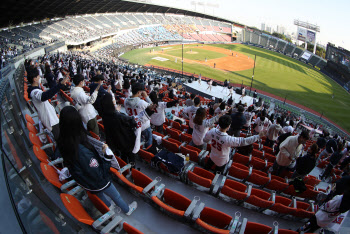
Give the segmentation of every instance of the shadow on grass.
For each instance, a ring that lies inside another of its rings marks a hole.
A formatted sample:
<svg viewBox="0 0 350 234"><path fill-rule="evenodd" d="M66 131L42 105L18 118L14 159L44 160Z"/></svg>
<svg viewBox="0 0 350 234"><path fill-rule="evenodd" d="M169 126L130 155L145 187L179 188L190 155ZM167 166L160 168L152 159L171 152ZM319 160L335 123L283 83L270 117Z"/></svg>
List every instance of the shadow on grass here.
<svg viewBox="0 0 350 234"><path fill-rule="evenodd" d="M293 61L289 61L289 57L279 54L275 52L269 51L260 51L256 49L258 48L247 49L249 48L241 48L241 51L247 53L252 54L256 54L257 57L260 57L271 61L272 62L281 64L283 66L287 66L291 68L307 75L307 74L301 65L294 63L297 61L293 59ZM275 53L272 55L270 55L265 52Z"/></svg>

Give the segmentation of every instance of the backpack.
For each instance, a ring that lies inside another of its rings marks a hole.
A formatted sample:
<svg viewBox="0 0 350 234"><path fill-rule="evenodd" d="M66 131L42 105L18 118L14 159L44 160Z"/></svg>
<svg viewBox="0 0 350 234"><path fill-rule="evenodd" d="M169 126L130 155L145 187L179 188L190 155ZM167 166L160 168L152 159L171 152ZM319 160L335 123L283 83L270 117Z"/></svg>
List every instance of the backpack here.
<svg viewBox="0 0 350 234"><path fill-rule="evenodd" d="M306 188L304 181L303 180L299 178L295 178L293 181L289 182L289 184L294 186L295 192L300 194L301 193L302 193L307 190L307 186Z"/></svg>
<svg viewBox="0 0 350 234"><path fill-rule="evenodd" d="M172 152L163 149L155 155L156 156L151 159L151 165L155 167L159 167L159 164L162 163L166 166L169 171L169 172L178 174L181 173L184 166L184 159L180 156L179 156Z"/></svg>

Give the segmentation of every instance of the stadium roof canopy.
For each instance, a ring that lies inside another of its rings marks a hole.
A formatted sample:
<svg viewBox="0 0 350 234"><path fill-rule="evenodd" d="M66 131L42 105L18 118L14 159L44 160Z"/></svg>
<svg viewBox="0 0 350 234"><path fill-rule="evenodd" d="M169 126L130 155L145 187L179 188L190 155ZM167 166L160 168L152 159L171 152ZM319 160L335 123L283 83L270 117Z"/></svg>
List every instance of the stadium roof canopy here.
<svg viewBox="0 0 350 234"><path fill-rule="evenodd" d="M2 0L1 3L0 28L19 25L21 23L29 23L35 21L39 21L47 19L60 18L67 16L101 13L126 13L128 12L133 13L137 12L144 13L169 13L186 15L205 18L233 23L232 21L225 19L205 14L177 8L156 5L148 4L142 2L118 0L19 0L15 1L11 0Z"/></svg>

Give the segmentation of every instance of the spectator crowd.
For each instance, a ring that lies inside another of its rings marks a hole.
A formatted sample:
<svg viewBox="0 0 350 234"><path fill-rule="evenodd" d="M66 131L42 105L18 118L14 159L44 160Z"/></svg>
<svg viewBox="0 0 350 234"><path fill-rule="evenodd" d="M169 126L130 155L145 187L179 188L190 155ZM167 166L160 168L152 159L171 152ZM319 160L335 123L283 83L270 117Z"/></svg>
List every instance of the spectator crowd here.
<svg viewBox="0 0 350 234"><path fill-rule="evenodd" d="M326 162L325 170L319 175L321 180L335 183L335 187L328 195L325 201L325 209L317 212L301 230L313 230L326 225L333 220L324 217L326 213L340 214L348 210L350 206L343 198L348 198L350 159L349 155L350 143L336 134L332 136L324 129L321 134L315 134L316 127L309 123L305 123L301 117L294 114L271 108L260 100L256 100L255 104L248 106L240 101L236 104L231 97L227 100L215 99L209 100L154 78L154 73L141 67L127 65L108 59L97 58L91 54L79 52L71 52L64 54L48 54L36 60L25 60L25 67L29 84L28 95L37 111L43 128L52 133L52 139L57 145L59 153L53 155L61 157L73 178L87 190L94 192L108 205L105 195L109 196L126 214L130 215L137 207L136 201L127 205L116 189L110 182L108 170L114 155L118 155L126 162L136 167L136 157L141 147L147 150L152 148L158 138L153 132L164 134L166 118L174 119L184 125L188 125L187 133L192 136L191 146L204 150L212 149L204 169L222 173L230 158L231 152L235 150L248 156L253 152L253 143L261 143L272 150L276 157L274 164L268 169L272 175L279 176L291 171L295 187L321 162ZM74 105L62 105L59 111L49 101L55 97L61 103L67 102L61 93L69 93ZM88 136L105 140L102 158L89 140ZM342 170L341 179L334 181L331 174L335 167ZM304 128L305 124L311 126L314 130L310 132ZM99 124L102 120L104 127L102 134ZM332 204L332 211L327 211L328 204Z"/></svg>

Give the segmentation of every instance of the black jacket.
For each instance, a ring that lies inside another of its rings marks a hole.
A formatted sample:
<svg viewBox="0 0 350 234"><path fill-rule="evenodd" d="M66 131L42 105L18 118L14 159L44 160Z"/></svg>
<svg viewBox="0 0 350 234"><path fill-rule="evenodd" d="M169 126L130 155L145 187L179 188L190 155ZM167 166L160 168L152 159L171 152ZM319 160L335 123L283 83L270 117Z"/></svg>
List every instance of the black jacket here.
<svg viewBox="0 0 350 234"><path fill-rule="evenodd" d="M332 153L337 151L337 145L338 145L336 140L334 139L330 139L326 144L326 150L328 153Z"/></svg>
<svg viewBox="0 0 350 234"><path fill-rule="evenodd" d="M213 116L215 111L213 108L215 104L214 100L213 102L212 100L208 105L209 110L209 114Z"/></svg>
<svg viewBox="0 0 350 234"><path fill-rule="evenodd" d="M98 89L98 94L96 100L93 104L94 107L97 111L100 117L101 115L102 117L102 109L101 100L104 95L108 93L107 92L103 87L101 84L99 91ZM89 85L90 91L90 96L94 92L98 85L98 83L93 83L93 82Z"/></svg>
<svg viewBox="0 0 350 234"><path fill-rule="evenodd" d="M41 101L43 102L50 99L54 97L58 91L64 87L65 86L60 83L55 84L53 87L48 90L43 92L41 96ZM31 92L36 89L40 89L40 90L42 89L38 87L40 86L29 86L27 91L28 93L28 98L31 99Z"/></svg>
<svg viewBox="0 0 350 234"><path fill-rule="evenodd" d="M231 131L236 130L241 130L246 123L246 119L243 113L241 112L236 112L231 115L231 118L232 120L230 129Z"/></svg>
<svg viewBox="0 0 350 234"><path fill-rule="evenodd" d="M56 84L56 79L53 73L51 72L47 73L45 73L44 77L47 81L47 83L50 89Z"/></svg>
<svg viewBox="0 0 350 234"><path fill-rule="evenodd" d="M117 152L118 150L122 152L131 152L134 148L136 137L134 131L137 126L137 124L134 118L123 114L118 112L114 112L112 113L105 113L102 117L103 123L105 128L106 142L113 152Z"/></svg>
<svg viewBox="0 0 350 234"><path fill-rule="evenodd" d="M319 149L321 149L325 147L327 142L326 138L322 137L319 137L317 140L316 144L317 144Z"/></svg>
<svg viewBox="0 0 350 234"><path fill-rule="evenodd" d="M316 160L315 156L310 154L311 153L307 153L307 154L301 157L298 157L296 163L296 170L300 175L304 175L308 174L312 171L316 164Z"/></svg>
<svg viewBox="0 0 350 234"><path fill-rule="evenodd" d="M329 161L330 159L330 163L334 166L337 165L341 158L342 158L343 154L341 152L337 151L338 152L335 152L331 155Z"/></svg>
<svg viewBox="0 0 350 234"><path fill-rule="evenodd" d="M69 171L75 181L80 185L87 190L95 192L100 191L108 187L110 183L111 178L109 173L110 163L99 156L96 150L91 150L87 148L83 145L79 143L79 147L78 151L79 153L78 160L72 165L68 165Z"/></svg>

